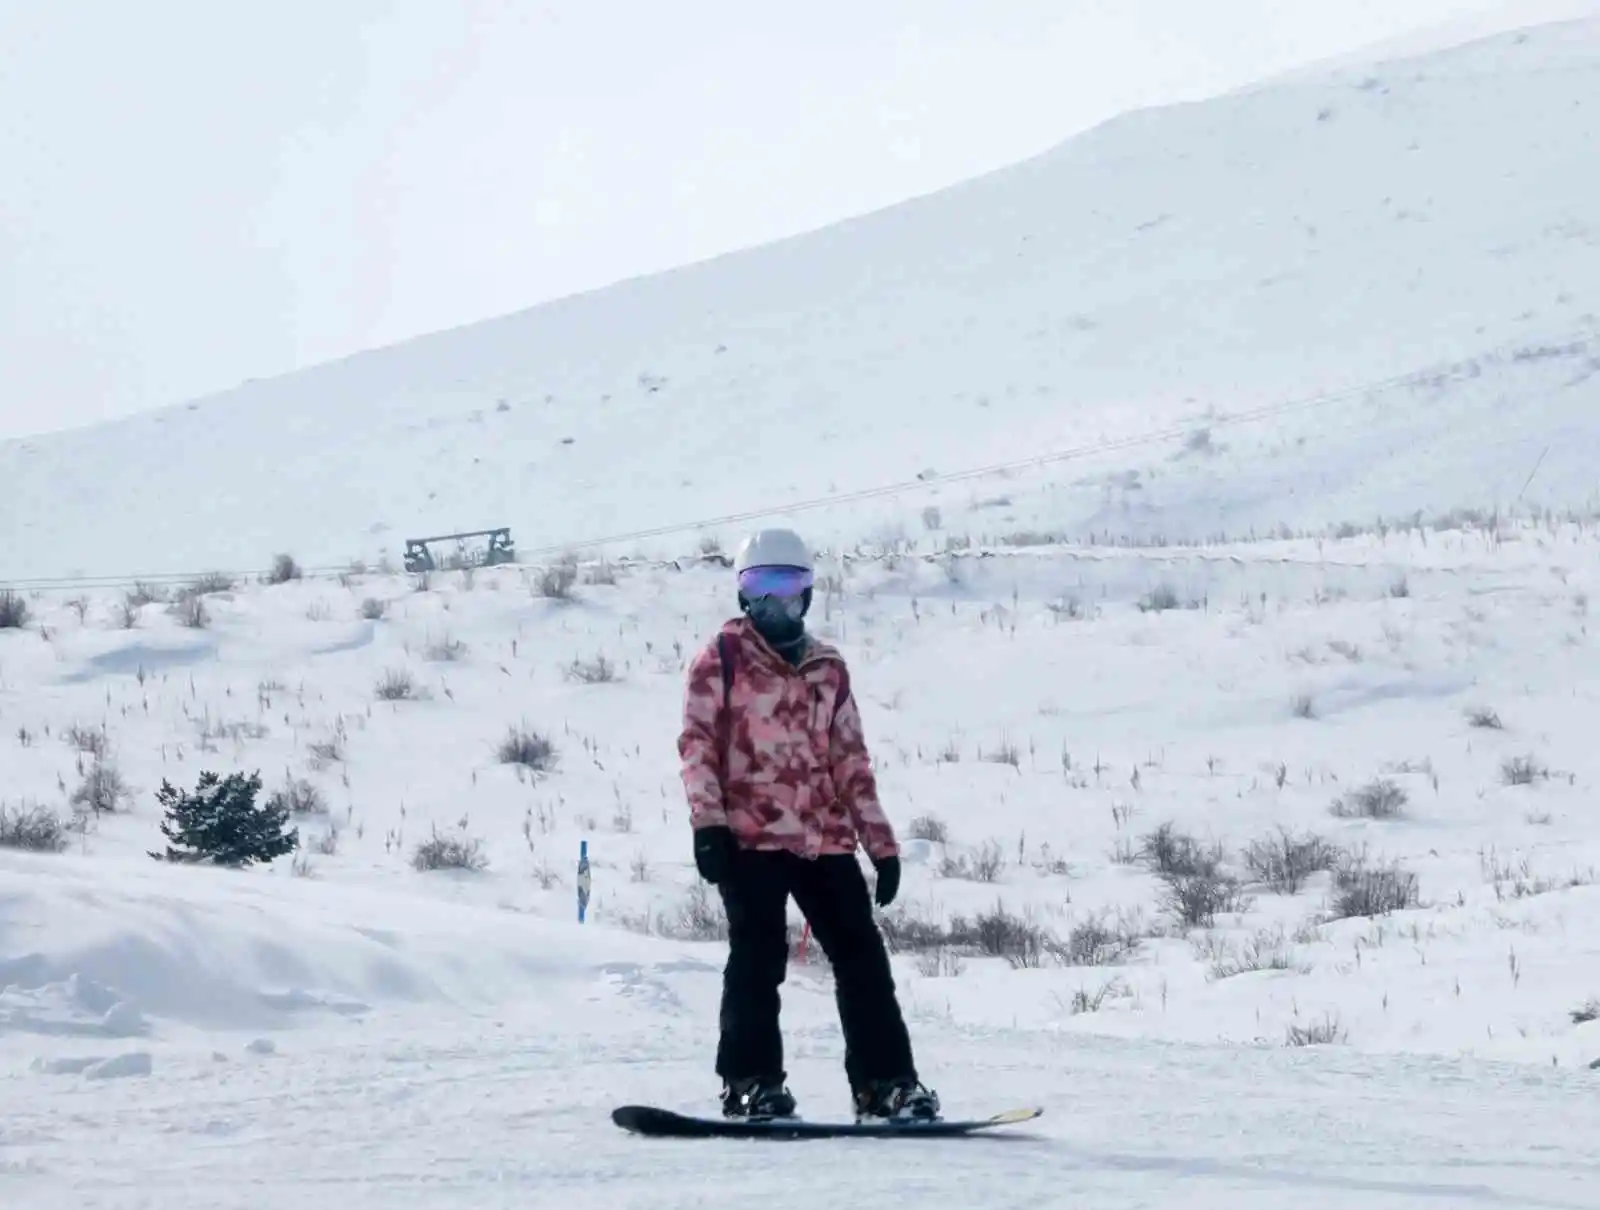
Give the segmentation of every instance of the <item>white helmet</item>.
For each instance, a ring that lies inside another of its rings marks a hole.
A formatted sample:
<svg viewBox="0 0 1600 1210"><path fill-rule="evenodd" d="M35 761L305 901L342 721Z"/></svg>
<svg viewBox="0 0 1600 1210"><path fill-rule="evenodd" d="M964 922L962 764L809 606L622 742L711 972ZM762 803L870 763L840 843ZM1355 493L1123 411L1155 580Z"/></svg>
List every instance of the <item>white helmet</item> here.
<svg viewBox="0 0 1600 1210"><path fill-rule="evenodd" d="M802 538L792 530L785 528L770 528L757 531L747 536L741 543L737 551L734 564L736 574L753 567L772 566L787 566L813 570L813 557Z"/></svg>

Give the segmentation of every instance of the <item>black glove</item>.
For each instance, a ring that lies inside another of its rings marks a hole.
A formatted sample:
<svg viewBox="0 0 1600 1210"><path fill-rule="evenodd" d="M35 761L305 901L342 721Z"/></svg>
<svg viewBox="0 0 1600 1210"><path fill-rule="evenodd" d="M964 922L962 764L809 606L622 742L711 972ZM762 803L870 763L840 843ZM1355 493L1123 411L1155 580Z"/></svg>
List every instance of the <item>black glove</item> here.
<svg viewBox="0 0 1600 1210"><path fill-rule="evenodd" d="M706 882L716 885L725 879L730 872L737 846L730 827L724 825L712 825L694 831L694 859L699 874Z"/></svg>
<svg viewBox="0 0 1600 1210"><path fill-rule="evenodd" d="M899 888L901 872L899 858L895 856L888 856L880 859L876 858L871 859L878 876L875 897L876 904L880 907L887 907L895 898Z"/></svg>

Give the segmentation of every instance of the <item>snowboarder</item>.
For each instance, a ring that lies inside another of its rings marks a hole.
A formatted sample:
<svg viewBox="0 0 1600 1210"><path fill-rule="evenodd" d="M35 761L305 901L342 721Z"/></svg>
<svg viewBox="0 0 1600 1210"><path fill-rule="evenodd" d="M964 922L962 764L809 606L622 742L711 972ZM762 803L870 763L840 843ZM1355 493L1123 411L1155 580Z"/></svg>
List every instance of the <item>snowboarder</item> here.
<svg viewBox="0 0 1600 1210"><path fill-rule="evenodd" d="M793 1117L797 1103L785 1084L779 991L788 962L787 901L792 894L833 968L849 1083L857 1119L934 1119L940 1101L918 1078L885 947L873 916L873 898L855 851L862 846L877 873L875 901L885 907L895 899L900 879L899 848L892 828L881 807L846 664L837 649L808 635L804 621L813 597L813 558L802 538L790 529L764 529L745 538L734 560L740 611L690 663L679 746L698 873L719 889L729 925L729 954L724 973L716 1070L723 1081L722 1106L727 1117Z"/></svg>

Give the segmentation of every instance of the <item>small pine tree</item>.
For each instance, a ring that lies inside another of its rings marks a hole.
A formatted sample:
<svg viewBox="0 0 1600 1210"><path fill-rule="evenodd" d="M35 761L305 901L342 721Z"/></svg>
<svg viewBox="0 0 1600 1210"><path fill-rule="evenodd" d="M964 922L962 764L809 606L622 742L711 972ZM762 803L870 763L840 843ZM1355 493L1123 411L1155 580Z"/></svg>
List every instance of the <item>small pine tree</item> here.
<svg viewBox="0 0 1600 1210"><path fill-rule="evenodd" d="M226 866L246 866L255 861L267 862L294 850L298 844L298 829L284 830L290 816L287 804L274 799L259 807L255 801L262 785L259 772L248 777L235 773L224 779L207 770L201 774L195 793L181 792L164 780L156 798L167 814L160 827L170 843L165 854L150 853L155 859L179 862L204 862Z"/></svg>

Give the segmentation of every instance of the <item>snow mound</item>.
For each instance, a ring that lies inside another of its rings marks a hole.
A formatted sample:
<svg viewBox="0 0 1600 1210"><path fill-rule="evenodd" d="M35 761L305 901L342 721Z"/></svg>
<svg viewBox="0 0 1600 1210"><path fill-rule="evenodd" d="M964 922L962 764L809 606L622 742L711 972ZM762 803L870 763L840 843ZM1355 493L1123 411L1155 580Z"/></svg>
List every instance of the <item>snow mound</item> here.
<svg viewBox="0 0 1600 1210"><path fill-rule="evenodd" d="M153 1058L148 1052L131 1052L94 1063L82 1072L87 1079L102 1080L149 1076L153 1071Z"/></svg>
<svg viewBox="0 0 1600 1210"><path fill-rule="evenodd" d="M470 906L414 899L369 888L317 886L301 879L290 897L279 875L185 869L178 878L151 862L149 871L132 862L89 858L33 861L0 855L8 895L0 920L0 1034L132 1039L173 1026L252 1031L291 1028L297 1023L359 1018L387 1007L444 1003L469 1007L517 1001L562 1005L612 987L621 969L639 986L677 975L701 976L715 968L664 950L658 942Z"/></svg>
<svg viewBox="0 0 1600 1210"><path fill-rule="evenodd" d="M147 1023L138 1008L121 998L116 991L74 972L63 980L52 981L40 973L49 966L40 954L30 954L18 959L0 959L0 1028L0 1033L15 1031L66 1036L135 1037L147 1032Z"/></svg>
<svg viewBox="0 0 1600 1210"><path fill-rule="evenodd" d="M102 1080L151 1075L154 1069L153 1057L147 1052L127 1052L110 1058L99 1056L84 1057L36 1058L31 1065L31 1071L47 1075L81 1075L87 1079Z"/></svg>

